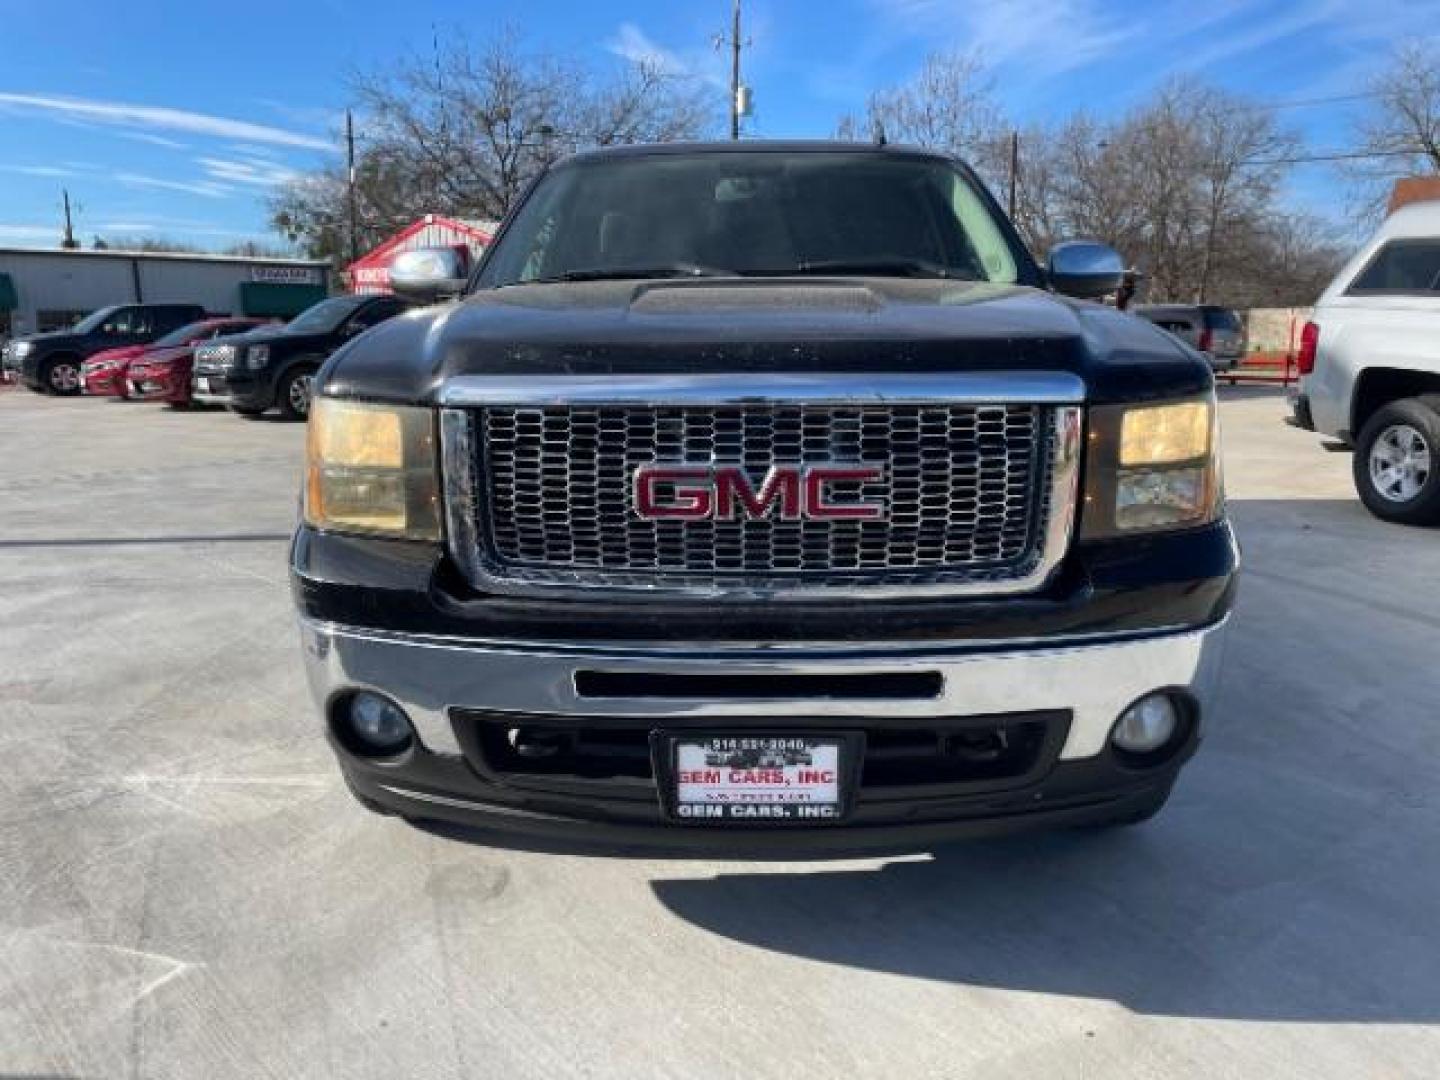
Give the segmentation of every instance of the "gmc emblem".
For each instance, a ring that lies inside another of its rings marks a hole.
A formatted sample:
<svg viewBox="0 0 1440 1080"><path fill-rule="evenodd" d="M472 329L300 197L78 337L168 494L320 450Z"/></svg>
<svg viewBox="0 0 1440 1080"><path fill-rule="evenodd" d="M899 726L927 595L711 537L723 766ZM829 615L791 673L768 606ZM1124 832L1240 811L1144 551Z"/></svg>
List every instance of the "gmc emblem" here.
<svg viewBox="0 0 1440 1080"><path fill-rule="evenodd" d="M650 464L641 466L634 472L634 510L638 517L655 520L732 520L738 517L762 519L777 515L780 520L875 520L883 515L884 507L878 502L834 502L828 485L838 482L873 482L884 478L880 467L825 465L771 465L758 487L739 466Z"/></svg>

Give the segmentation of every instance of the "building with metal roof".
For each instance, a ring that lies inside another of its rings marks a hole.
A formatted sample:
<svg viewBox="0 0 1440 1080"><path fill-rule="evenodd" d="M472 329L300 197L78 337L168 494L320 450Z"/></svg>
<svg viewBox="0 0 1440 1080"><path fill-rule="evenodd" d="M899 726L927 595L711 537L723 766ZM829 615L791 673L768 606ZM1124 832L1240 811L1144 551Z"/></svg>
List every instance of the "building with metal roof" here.
<svg viewBox="0 0 1440 1080"><path fill-rule="evenodd" d="M331 280L330 263L320 260L112 250L0 248L0 338L68 327L93 310L112 304L147 302L195 303L212 312L239 315L290 317L328 295Z"/></svg>

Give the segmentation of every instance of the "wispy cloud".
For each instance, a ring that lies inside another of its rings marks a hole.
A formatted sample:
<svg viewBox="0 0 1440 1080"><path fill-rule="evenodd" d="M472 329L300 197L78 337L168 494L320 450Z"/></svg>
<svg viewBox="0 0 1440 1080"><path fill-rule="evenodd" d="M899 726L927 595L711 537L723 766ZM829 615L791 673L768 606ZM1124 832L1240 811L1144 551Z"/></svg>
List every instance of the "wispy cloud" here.
<svg viewBox="0 0 1440 1080"><path fill-rule="evenodd" d="M62 230L56 226L13 224L0 224L0 241L21 242L48 241L56 244L60 239Z"/></svg>
<svg viewBox="0 0 1440 1080"><path fill-rule="evenodd" d="M317 130L329 130L338 129L343 123L344 111L325 107L297 105L269 98L252 99L289 123Z"/></svg>
<svg viewBox="0 0 1440 1080"><path fill-rule="evenodd" d="M179 150L188 149L188 144L172 139L147 132L139 131L116 130L112 133L123 138L171 149Z"/></svg>
<svg viewBox="0 0 1440 1080"><path fill-rule="evenodd" d="M274 159L278 153L273 148L248 143L232 143L225 147L226 152L244 158Z"/></svg>
<svg viewBox="0 0 1440 1080"><path fill-rule="evenodd" d="M73 170L56 166L36 165L6 165L0 165L0 172L46 178L62 178L76 175Z"/></svg>
<svg viewBox="0 0 1440 1080"><path fill-rule="evenodd" d="M1033 9L1010 0L975 0L960 5L949 0L873 0L883 18L894 21L895 29L922 35L938 44L957 45L976 51L992 68L1022 62L1031 70L1049 76L1073 70L1108 55L1145 33L1145 28L1132 18L1120 18L1115 5L1091 0L1048 0L1042 7Z"/></svg>
<svg viewBox="0 0 1440 1080"><path fill-rule="evenodd" d="M674 50L659 44L634 22L624 22L604 44L606 51L633 63L642 64L660 73L671 76L692 77L717 85L724 85L726 80L723 70L723 60L712 50Z"/></svg>
<svg viewBox="0 0 1440 1080"><path fill-rule="evenodd" d="M333 150L333 145L328 140L278 127L175 108L49 95L0 92L0 110L80 120L132 129L154 129L247 142L314 150Z"/></svg>
<svg viewBox="0 0 1440 1080"><path fill-rule="evenodd" d="M211 237L223 239L236 238L246 239L261 238L261 234L255 230L241 230L218 227L203 221L158 216L139 215L104 219L95 224L94 228L101 234L124 235L181 235L197 237Z"/></svg>
<svg viewBox="0 0 1440 1080"><path fill-rule="evenodd" d="M605 43L607 50L614 54L632 62L644 64L667 74L677 75L690 73L689 66L673 51L656 44L637 24L626 22L621 25L615 35Z"/></svg>
<svg viewBox="0 0 1440 1080"><path fill-rule="evenodd" d="M210 178L221 183L234 183L259 187L270 187L294 179L298 174L294 170L263 159L233 159L202 156L196 159Z"/></svg>
<svg viewBox="0 0 1440 1080"><path fill-rule="evenodd" d="M219 199L228 198L233 192L233 188L207 180L188 181L163 178L129 172L122 172L115 175L114 179L120 184L130 187L171 191Z"/></svg>

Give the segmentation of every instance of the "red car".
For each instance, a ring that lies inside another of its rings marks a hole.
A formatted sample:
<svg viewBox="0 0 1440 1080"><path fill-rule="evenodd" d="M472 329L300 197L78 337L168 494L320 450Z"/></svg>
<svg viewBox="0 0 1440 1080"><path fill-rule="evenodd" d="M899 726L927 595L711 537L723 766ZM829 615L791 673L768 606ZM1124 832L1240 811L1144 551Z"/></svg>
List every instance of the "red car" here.
<svg viewBox="0 0 1440 1080"><path fill-rule="evenodd" d="M135 344L100 351L82 363L80 373L81 391L87 395L125 397L125 375L131 361L154 346L150 344Z"/></svg>
<svg viewBox="0 0 1440 1080"><path fill-rule="evenodd" d="M231 318L227 317L199 321L185 326L147 347L137 355L118 361L116 366L121 384L118 394L133 400L163 401L174 407L188 406L191 401L191 373L195 346L213 338L246 332L274 321L260 318Z"/></svg>

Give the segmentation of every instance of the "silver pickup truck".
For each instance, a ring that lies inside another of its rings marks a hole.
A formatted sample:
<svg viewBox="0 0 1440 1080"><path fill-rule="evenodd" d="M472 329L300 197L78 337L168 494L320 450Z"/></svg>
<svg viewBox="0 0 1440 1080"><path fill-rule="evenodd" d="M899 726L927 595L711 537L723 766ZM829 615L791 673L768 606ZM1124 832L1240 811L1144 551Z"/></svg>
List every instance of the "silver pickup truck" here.
<svg viewBox="0 0 1440 1080"><path fill-rule="evenodd" d="M1406 524L1440 524L1440 201L1414 203L1395 212L1327 287L1303 331L1299 358L1300 384L1292 402L1298 425L1340 439L1354 449L1353 479L1362 502L1379 518Z"/></svg>

